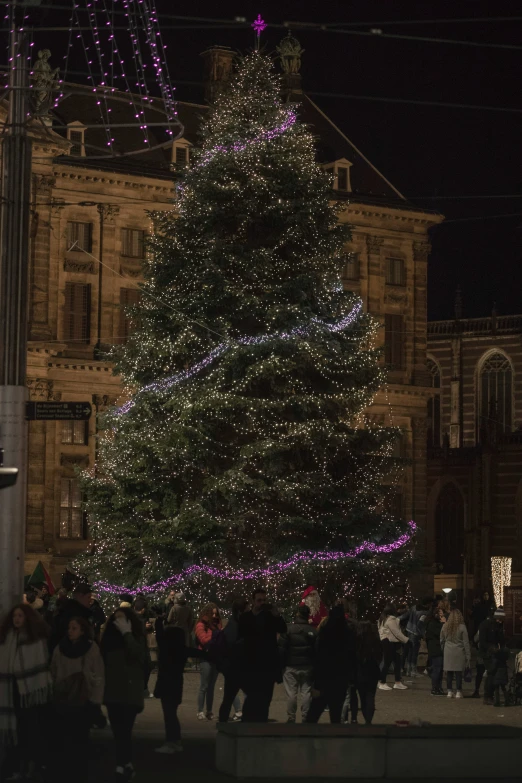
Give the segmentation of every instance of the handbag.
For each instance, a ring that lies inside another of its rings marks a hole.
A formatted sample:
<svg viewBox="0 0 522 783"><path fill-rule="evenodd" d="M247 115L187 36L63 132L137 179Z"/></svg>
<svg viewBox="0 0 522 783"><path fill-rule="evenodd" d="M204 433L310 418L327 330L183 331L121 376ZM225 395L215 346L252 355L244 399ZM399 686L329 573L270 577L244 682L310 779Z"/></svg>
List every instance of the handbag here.
<svg viewBox="0 0 522 783"><path fill-rule="evenodd" d="M469 666L465 668L463 678L465 683L471 683L472 681L472 674L471 669Z"/></svg>
<svg viewBox="0 0 522 783"><path fill-rule="evenodd" d="M89 701L90 691L88 683L83 670L84 666L85 656L82 656L82 670L74 673L56 683L54 689L54 702L57 707L82 707Z"/></svg>

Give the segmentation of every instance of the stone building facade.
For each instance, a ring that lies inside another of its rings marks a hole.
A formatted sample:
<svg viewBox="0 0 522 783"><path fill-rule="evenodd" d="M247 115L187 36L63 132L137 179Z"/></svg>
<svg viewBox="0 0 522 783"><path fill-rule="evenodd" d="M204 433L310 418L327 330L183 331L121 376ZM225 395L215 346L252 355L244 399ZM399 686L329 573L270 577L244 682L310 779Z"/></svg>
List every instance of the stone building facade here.
<svg viewBox="0 0 522 783"><path fill-rule="evenodd" d="M449 321L437 321L428 323L428 367L434 391L428 405L428 461L427 542L429 559L444 576L448 586L462 589L466 575L468 593L491 586L491 556L512 557L512 584L522 584L522 315L499 316L494 312L491 317L468 319L462 318L457 305L456 319Z"/></svg>
<svg viewBox="0 0 522 783"><path fill-rule="evenodd" d="M29 427L29 464L27 518L27 571L40 558L57 579L67 563L87 545L89 534L75 472L76 467L92 467L96 458L96 416L120 397L122 388L99 348L125 340L130 326L123 306L135 301L145 259L144 241L152 226L147 211L175 209L175 166L189 164L191 146L197 143L197 127L206 106L180 102L178 111L185 130L182 138L167 146L159 136L150 152L119 158L102 158L93 152L104 144L104 129L100 127L95 102L90 93L77 85L66 85L65 96L49 120L47 132L34 131L34 145L28 379L30 400L90 401L94 411L89 423L30 422ZM426 512L426 441L427 401L431 391L426 364L426 291L429 229L443 219L440 215L415 208L390 184L303 91L295 69L285 75L288 98L300 101L302 118L313 127L318 140L318 160L335 175L331 198L343 203L340 219L352 226L352 239L346 250L345 286L361 295L366 309L383 323L380 338L384 346L384 359L390 368L387 386L378 393L369 415L402 428L401 454L411 460L399 484L391 490L397 512L425 526ZM204 53L208 93L213 96L229 73L233 52L218 46ZM114 132L115 146L124 152L136 152L144 142L139 130L127 129L125 135ZM111 97L128 105L128 95ZM159 108L147 106L149 113Z"/></svg>

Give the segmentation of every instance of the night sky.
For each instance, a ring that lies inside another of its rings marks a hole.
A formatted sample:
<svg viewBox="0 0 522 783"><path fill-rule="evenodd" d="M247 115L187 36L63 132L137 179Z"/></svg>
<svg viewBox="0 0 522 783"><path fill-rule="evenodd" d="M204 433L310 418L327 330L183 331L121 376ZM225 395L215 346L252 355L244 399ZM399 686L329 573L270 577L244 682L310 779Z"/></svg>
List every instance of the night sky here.
<svg viewBox="0 0 522 783"><path fill-rule="evenodd" d="M200 0L193 4L177 4L169 0L157 0L158 14L188 14L232 21L238 15L253 21L259 11L270 26L261 37L269 53L287 32L275 26L288 21L310 22L369 23L352 29L367 33L372 28L399 35L516 45L518 50L382 38L377 35L351 35L290 27L305 50L302 63L303 88L366 156L412 203L442 212L448 221L433 232L429 274L429 318L452 318L455 288L461 284L464 316L488 316L495 301L499 314L522 313L522 194L521 153L522 106L521 96L522 8L519 2L476 0L330 0L322 5L269 0L223 0L219 3ZM202 102L202 86L184 83L202 81L201 52L210 45L224 45L243 52L254 44L253 32L224 26L219 29L165 29L171 76L180 100ZM465 104L516 109L512 112L426 106L321 96L318 92ZM56 53L64 40L57 33L46 33L46 44ZM470 18L487 17L487 22L432 23L427 20ZM441 199L442 196L488 196L474 199ZM165 19L165 25L183 25L181 21ZM491 21L492 17L509 17L508 21ZM423 24L406 24L407 20L423 20ZM512 194L518 198L492 198Z"/></svg>

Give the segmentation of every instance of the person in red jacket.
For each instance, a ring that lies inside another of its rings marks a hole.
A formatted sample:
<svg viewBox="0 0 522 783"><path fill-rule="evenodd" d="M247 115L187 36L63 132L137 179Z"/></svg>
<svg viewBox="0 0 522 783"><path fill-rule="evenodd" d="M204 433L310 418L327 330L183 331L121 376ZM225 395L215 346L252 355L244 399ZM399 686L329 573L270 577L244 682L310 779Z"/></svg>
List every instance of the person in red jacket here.
<svg viewBox="0 0 522 783"><path fill-rule="evenodd" d="M197 719L202 720L212 720L214 716L212 712L215 686L218 674L216 663L204 659L200 665L200 687L198 696ZM209 603L202 610L195 628L197 645L200 650L206 651L211 642L214 635L223 628L218 607L215 603ZM206 700L206 714L204 710Z"/></svg>
<svg viewBox="0 0 522 783"><path fill-rule="evenodd" d="M307 605L310 609L310 615L309 622L313 627L317 628L323 618L328 616L328 612L327 608L322 601L316 587L310 585L303 593L300 605Z"/></svg>

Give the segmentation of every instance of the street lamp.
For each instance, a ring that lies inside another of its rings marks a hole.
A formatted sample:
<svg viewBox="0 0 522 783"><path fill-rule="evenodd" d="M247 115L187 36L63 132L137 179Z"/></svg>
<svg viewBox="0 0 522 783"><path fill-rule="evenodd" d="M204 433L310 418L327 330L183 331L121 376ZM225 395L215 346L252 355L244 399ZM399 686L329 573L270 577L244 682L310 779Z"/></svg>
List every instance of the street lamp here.
<svg viewBox="0 0 522 783"><path fill-rule="evenodd" d="M452 592L452 588L445 587L447 588L442 588L442 592L446 594L447 595L451 593Z"/></svg>

